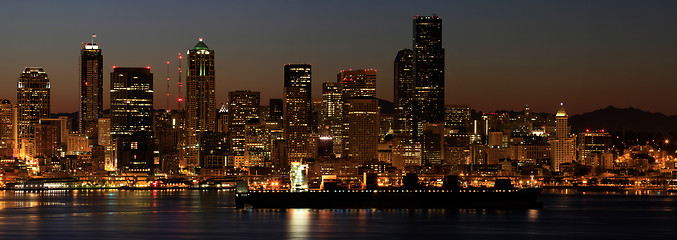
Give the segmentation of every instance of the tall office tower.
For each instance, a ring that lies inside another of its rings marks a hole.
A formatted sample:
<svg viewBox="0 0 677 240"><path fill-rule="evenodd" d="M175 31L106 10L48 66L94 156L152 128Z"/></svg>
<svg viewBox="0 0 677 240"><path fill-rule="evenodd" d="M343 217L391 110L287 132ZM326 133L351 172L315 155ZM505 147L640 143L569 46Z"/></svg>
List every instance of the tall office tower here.
<svg viewBox="0 0 677 240"><path fill-rule="evenodd" d="M340 84L337 82L324 82L322 89L322 99L321 126L320 133L326 141L330 137L332 141L332 148L331 153L340 156L341 152L342 128L343 130L342 115L342 108L343 104L340 97L342 97Z"/></svg>
<svg viewBox="0 0 677 240"><path fill-rule="evenodd" d="M349 104L349 100L356 97L375 97L376 93L376 70L370 69L363 70L343 70L337 74L337 81L341 86L342 112L341 116L343 123L343 130L341 143L343 149L341 154L348 154L349 139L348 134L349 129L347 116L347 112L350 107Z"/></svg>
<svg viewBox="0 0 677 240"><path fill-rule="evenodd" d="M414 48L414 70L416 95L415 106L416 112L414 121L416 126L415 130L415 137L420 137L422 133L423 124L428 123L444 123L445 101L444 88L445 84L444 75L444 50L442 47L442 19L438 16L416 16L413 22L414 26L413 42Z"/></svg>
<svg viewBox="0 0 677 240"><path fill-rule="evenodd" d="M152 132L153 92L153 75L150 71L150 67L142 68L120 67L114 68L111 77L111 92L110 96L111 118L111 136L114 142L117 137L125 135L131 135L136 132L143 131Z"/></svg>
<svg viewBox="0 0 677 240"><path fill-rule="evenodd" d="M445 127L459 130L459 132L467 132L471 116L471 110L470 106L466 105L446 105L445 110Z"/></svg>
<svg viewBox="0 0 677 240"><path fill-rule="evenodd" d="M79 125L79 131L84 134L89 138L91 144L95 144L97 140L97 119L102 117L103 105L103 90L104 86L103 79L103 59L102 52L97 43L83 43L82 49L80 55L80 94Z"/></svg>
<svg viewBox="0 0 677 240"><path fill-rule="evenodd" d="M198 164L197 147L197 138L199 133L206 131L216 131L215 80L214 50L210 50L200 38L198 42L193 49L188 50L187 94L186 92L187 104L187 133L186 156L187 169L195 168Z"/></svg>
<svg viewBox="0 0 677 240"><path fill-rule="evenodd" d="M5 159L12 158L14 149L15 149L16 131L15 132L16 109L9 99L5 98L5 99L0 100L0 158Z"/></svg>
<svg viewBox="0 0 677 240"><path fill-rule="evenodd" d="M37 163L32 161L35 151L35 127L38 123L40 118L48 118L50 111L50 84L48 76L42 68L38 67L27 67L20 76L18 80L17 97L17 120L18 142L20 150L19 158L27 160L30 165L34 165Z"/></svg>
<svg viewBox="0 0 677 240"><path fill-rule="evenodd" d="M347 158L355 164L361 164L376 160L378 160L378 145L380 120L379 113L379 99L372 97L355 97L348 100L348 107L346 117L348 124L348 137L349 141Z"/></svg>
<svg viewBox="0 0 677 240"><path fill-rule="evenodd" d="M248 121L253 118L259 118L260 100L260 92L254 92L248 90L244 91L234 91L229 93L229 114L230 118L228 122L229 124L228 128L230 137L230 144L233 158L228 158L234 162L228 164L228 166L239 166L238 163L243 163L246 149L245 143L246 137L245 127Z"/></svg>
<svg viewBox="0 0 677 240"><path fill-rule="evenodd" d="M399 51L394 61L394 109L395 115L394 130L396 136L400 135L406 138L411 138L413 134L413 119L414 115L413 102L415 98L414 64L413 50L408 49L404 49Z"/></svg>
<svg viewBox="0 0 677 240"><path fill-rule="evenodd" d="M575 139L569 136L568 116L565 111L562 104L560 108L556 114L556 137L550 140L551 149L552 151L551 158L551 171L558 172L560 171L560 165L566 163L570 163L574 161L575 155Z"/></svg>
<svg viewBox="0 0 677 240"><path fill-rule="evenodd" d="M288 64L284 66L284 89L283 124L284 138L286 142L286 157L285 166L279 166L286 169L289 167L290 162L300 162L304 159L314 157L314 144L311 127L311 69L311 64Z"/></svg>

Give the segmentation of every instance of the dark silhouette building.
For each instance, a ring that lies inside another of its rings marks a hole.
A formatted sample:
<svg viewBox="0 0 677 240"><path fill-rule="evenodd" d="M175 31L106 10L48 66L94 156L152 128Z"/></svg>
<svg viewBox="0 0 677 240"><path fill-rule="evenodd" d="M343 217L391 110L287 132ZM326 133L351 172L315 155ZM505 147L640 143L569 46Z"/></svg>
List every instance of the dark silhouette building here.
<svg viewBox="0 0 677 240"><path fill-rule="evenodd" d="M103 79L103 57L102 52L97 43L83 43L82 49L80 53L80 92L79 127L79 131L87 136L94 145L97 139L97 129L98 118L102 118L103 108L103 90L104 86Z"/></svg>
<svg viewBox="0 0 677 240"><path fill-rule="evenodd" d="M152 131L153 91L153 75L150 71L150 67L143 68L123 67L114 67L111 77L111 92L110 96L111 116L111 137L114 138L124 135L131 135L135 132L142 131Z"/></svg>
<svg viewBox="0 0 677 240"><path fill-rule="evenodd" d="M444 96L445 87L444 74L444 50L442 47L442 19L438 16L416 16L413 22L414 26L413 40L414 50L414 70L416 94L416 100L415 107L416 111L415 118L416 127L415 132L415 137L421 137L424 123L440 123L444 122L445 105Z"/></svg>

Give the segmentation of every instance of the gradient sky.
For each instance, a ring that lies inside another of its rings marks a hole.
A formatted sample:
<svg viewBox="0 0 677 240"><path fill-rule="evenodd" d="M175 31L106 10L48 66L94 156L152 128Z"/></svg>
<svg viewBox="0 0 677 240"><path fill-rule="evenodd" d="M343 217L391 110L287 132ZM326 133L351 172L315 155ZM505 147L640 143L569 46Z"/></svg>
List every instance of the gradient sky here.
<svg viewBox="0 0 677 240"><path fill-rule="evenodd" d="M113 1L3 1L0 5L0 44L2 51L0 62L0 98L16 98L16 80L25 66L43 66L52 81L52 112L72 112L78 110L78 60L82 42L90 41L91 34L96 34L104 55L105 106L108 107L109 73L113 66L151 66L155 77L155 108L165 108L167 60L171 61L171 98L176 99L176 54L193 47L200 36L216 53L216 85L218 102L225 102L229 91L245 89L261 92L262 104L266 105L269 98L282 98L283 65L287 63L311 63L313 68L313 97L320 97L322 81L335 81L337 72L343 69L378 68L377 97L389 100L393 98L393 60L398 50L412 47L412 20L414 16L437 14L443 18L443 45L446 50L446 102L452 104L469 104L476 109L490 112L498 109L519 110L527 103L536 112L555 112L562 101L571 115L609 106L630 107L676 115L675 96L677 80L677 1L576 0L568 1L518 0L430 1Z"/></svg>

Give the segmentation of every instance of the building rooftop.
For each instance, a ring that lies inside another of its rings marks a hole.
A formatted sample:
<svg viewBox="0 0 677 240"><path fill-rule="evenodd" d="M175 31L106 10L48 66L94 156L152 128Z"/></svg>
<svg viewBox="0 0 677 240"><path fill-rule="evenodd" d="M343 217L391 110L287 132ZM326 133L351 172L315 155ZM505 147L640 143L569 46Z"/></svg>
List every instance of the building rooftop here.
<svg viewBox="0 0 677 240"><path fill-rule="evenodd" d="M202 38L199 38L199 42L195 45L194 50L209 50L209 49L205 43L204 43Z"/></svg>
<svg viewBox="0 0 677 240"><path fill-rule="evenodd" d="M557 112L556 115L556 117L567 117L567 115L564 109L563 104L561 104L561 106Z"/></svg>

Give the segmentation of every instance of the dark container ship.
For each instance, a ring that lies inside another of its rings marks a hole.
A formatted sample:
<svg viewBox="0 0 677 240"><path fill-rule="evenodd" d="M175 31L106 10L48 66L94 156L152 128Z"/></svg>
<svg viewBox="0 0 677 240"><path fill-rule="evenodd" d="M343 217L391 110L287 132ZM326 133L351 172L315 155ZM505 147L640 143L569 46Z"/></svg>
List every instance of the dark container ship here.
<svg viewBox="0 0 677 240"><path fill-rule="evenodd" d="M285 191L255 191L237 192L236 197L236 207L241 208L245 207L260 208L307 208L324 209L347 208L376 208L399 209L404 208L425 209L521 209L539 208L543 205L536 200L543 189L539 188L511 189L496 189L469 188L452 190L438 189L406 190L402 189L372 190L323 190L299 192Z"/></svg>
<svg viewBox="0 0 677 240"><path fill-rule="evenodd" d="M539 208L543 206L537 200L543 188L529 188L517 189L510 184L510 180L497 180L495 188L462 188L455 184L447 184L444 188L424 189L414 183L399 189L384 189L354 190L340 189L300 191L250 190L245 186L239 188L236 194L236 207L241 208L247 207L256 208L312 208L319 209L356 208L415 209L519 209ZM409 181L405 177L405 184Z"/></svg>

